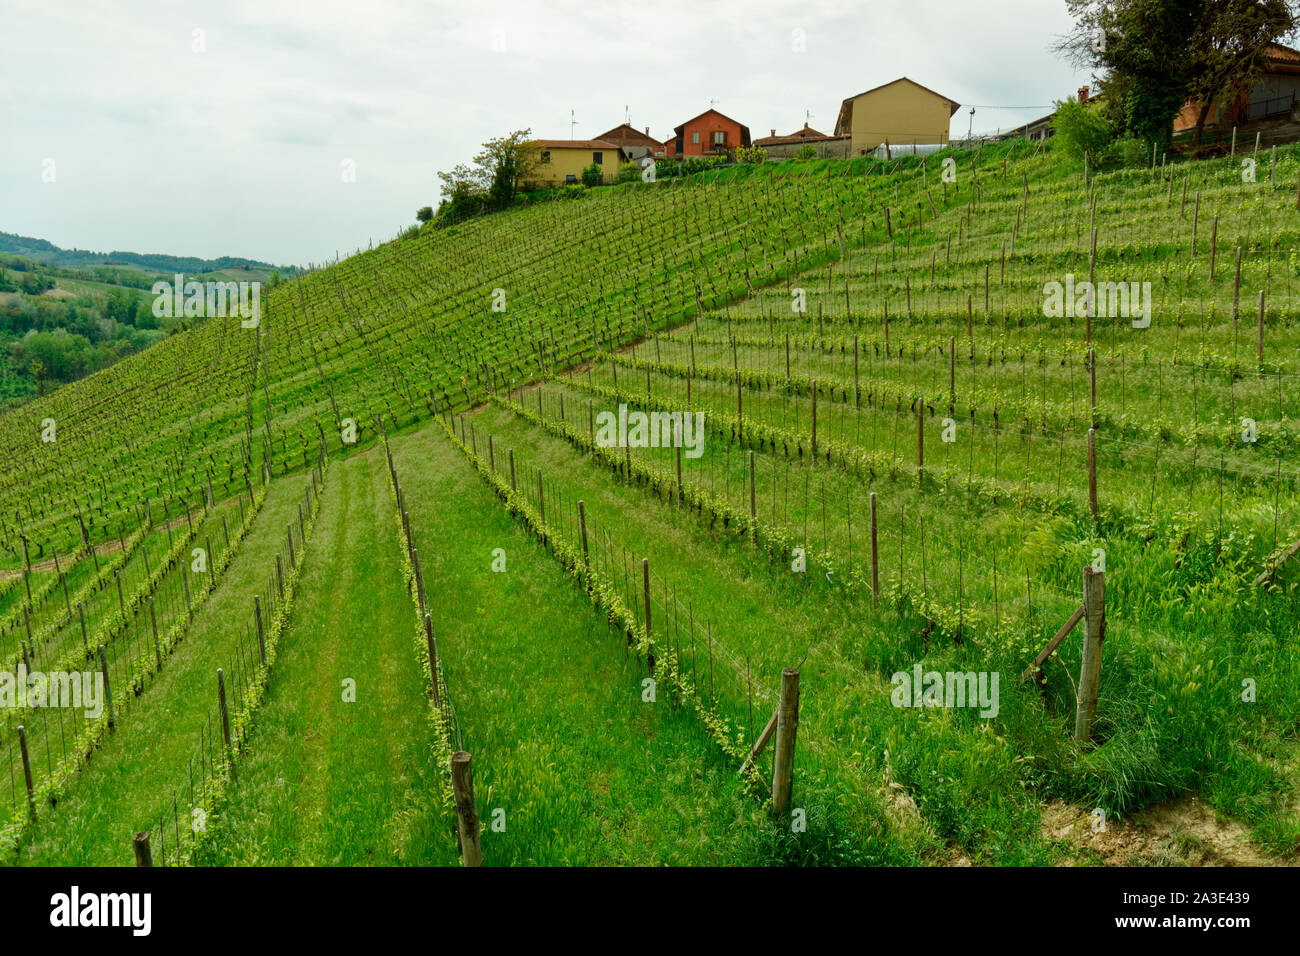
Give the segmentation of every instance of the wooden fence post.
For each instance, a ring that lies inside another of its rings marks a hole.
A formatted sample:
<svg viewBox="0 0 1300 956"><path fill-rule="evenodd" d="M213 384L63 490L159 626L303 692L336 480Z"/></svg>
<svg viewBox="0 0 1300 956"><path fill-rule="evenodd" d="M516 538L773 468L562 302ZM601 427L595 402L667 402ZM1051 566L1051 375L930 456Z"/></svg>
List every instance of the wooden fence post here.
<svg viewBox="0 0 1300 956"><path fill-rule="evenodd" d="M480 867L482 863L478 817L475 808L471 754L459 750L451 757L451 771L458 826L458 835L463 865L467 867Z"/></svg>
<svg viewBox="0 0 1300 956"><path fill-rule="evenodd" d="M793 778L793 762L798 721L799 687L799 671L795 668L786 668L782 670L780 698L777 715L777 734L772 787L774 813L783 817L790 807Z"/></svg>
<svg viewBox="0 0 1300 956"><path fill-rule="evenodd" d="M509 454L510 476L512 494L513 493L517 492L514 456L513 449L509 449Z"/></svg>
<svg viewBox="0 0 1300 956"><path fill-rule="evenodd" d="M1104 573L1088 565L1084 570L1084 615L1085 635L1078 691L1075 732L1076 741L1085 742L1090 739L1095 718L1099 691L1102 644L1105 634L1104 589Z"/></svg>
<svg viewBox="0 0 1300 956"><path fill-rule="evenodd" d="M150 834L146 832L138 832L133 837L132 844L137 867L150 869L153 865L150 842Z"/></svg>

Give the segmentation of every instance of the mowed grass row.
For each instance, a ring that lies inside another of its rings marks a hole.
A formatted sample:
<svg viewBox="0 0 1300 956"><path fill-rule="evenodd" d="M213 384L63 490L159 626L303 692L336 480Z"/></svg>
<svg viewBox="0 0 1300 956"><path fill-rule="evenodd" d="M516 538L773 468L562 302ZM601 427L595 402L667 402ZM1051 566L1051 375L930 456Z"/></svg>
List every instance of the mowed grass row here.
<svg viewBox="0 0 1300 956"><path fill-rule="evenodd" d="M253 627L253 596L264 594L274 570L276 554L285 551L285 526L296 521L304 481L296 478L274 480L250 531L218 585L191 622L185 636L131 708L85 766L57 807L45 810L18 845L17 862L24 865L128 865L132 858L131 835L147 827L170 807L171 793L185 780L205 719L217 700L216 668L227 667L237 642Z"/></svg>
<svg viewBox="0 0 1300 956"><path fill-rule="evenodd" d="M1124 617L1121 602L1106 642L1097 748L1081 755L1066 741L1073 714L1072 679L1066 669L1077 669L1079 636L1069 637L1050 667L1047 704L1024 697L1014 678L1077 603L1038 590L1039 613L1026 632L1004 621L1001 639L972 626L961 645L910 612L917 599L904 600L901 615L872 614L866 590L821 587L819 568L806 579L828 595L817 610L800 613L794 600L766 609L766 626L738 616L714 625L717 632L741 643L767 682L782 663L770 657L785 635L803 625L837 637L843 660L865 662L877 681L924 660L927 669L998 670L1002 675L1002 711L981 740L976 729L964 754L954 754L936 738L905 734L901 746L919 758L966 760L996 738L1003 777L996 786L948 786L944 799L954 808L1031 787L1120 813L1193 787L1206 775L1216 805L1255 824L1259 837L1278 852L1290 852L1298 832L1287 807L1291 789L1284 768L1275 764L1277 738L1295 739L1296 707L1280 689L1297 679L1297 662L1279 633L1218 627L1198 646L1175 644ZM754 605L759 553L730 532L708 533L708 515L691 517L649 493L624 487L601 465L498 407L474 418L480 450L494 433L498 463L515 447L517 468L541 464L549 479L573 500L584 497L591 515L617 513L615 525L631 549L662 567L676 567L719 618L733 605L724 596L730 588L739 607ZM984 524L988 519L964 508L912 501L940 533L931 539L930 587L954 588L957 575L951 552L952 521ZM875 721L853 698L863 692L858 676L825 695L849 714L850 726L836 728L835 739L883 741L890 723L912 719L885 706ZM964 585L967 607L985 609L995 601L979 551L968 553ZM1275 688L1256 710L1236 707L1242 674ZM718 575L719 546L750 567ZM948 778L984 782L999 762L981 757L982 771ZM802 576L789 573L785 563L764 568L780 587ZM917 775L918 801L924 810L934 780ZM1003 578L1002 602L1016 600L1014 574ZM949 823L947 831L971 843L970 830ZM694 541L675 540L672 527L700 536ZM914 553L908 560L908 578L921 577ZM1035 545L1051 552L1068 543L1048 540ZM897 547L882 561L886 583ZM1076 575L1091 552L1079 547ZM803 654L798 645L777 656ZM523 470L524 487L536 477Z"/></svg>
<svg viewBox="0 0 1300 956"><path fill-rule="evenodd" d="M393 454L411 517L447 685L457 713L462 747L472 753L478 812L483 826L483 854L487 865L661 865L744 864L778 859L776 831L755 799L744 794L737 768L723 761L699 722L684 708L675 710L665 689L653 704L642 700L644 666L626 652L622 636L611 631L578 584L513 518L457 448L435 427L392 440ZM437 863L454 861L456 849L448 813ZM491 570L497 556L504 560L504 572ZM392 549L400 550L393 521Z"/></svg>
<svg viewBox="0 0 1300 956"><path fill-rule="evenodd" d="M393 511L382 455L373 450L333 465L322 498L322 507L297 587L291 623L280 639L273 677L251 735L241 754L223 811L211 819L209 837L200 850L199 862L206 865L424 865L454 861L454 840L448 843L437 778L446 771L435 764L423 677L411 648L409 599L404 589L398 548L391 533Z"/></svg>

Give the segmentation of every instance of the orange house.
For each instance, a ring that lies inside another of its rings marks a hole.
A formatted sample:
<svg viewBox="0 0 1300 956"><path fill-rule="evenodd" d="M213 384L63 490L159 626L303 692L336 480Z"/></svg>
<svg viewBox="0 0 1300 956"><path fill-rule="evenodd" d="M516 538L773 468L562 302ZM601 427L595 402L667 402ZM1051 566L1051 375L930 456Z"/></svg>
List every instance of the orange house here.
<svg viewBox="0 0 1300 956"><path fill-rule="evenodd" d="M1211 103L1206 113L1205 128L1207 133L1221 135L1235 126L1255 128L1254 124L1269 124L1284 123L1300 116L1300 51L1273 42L1267 49L1265 66L1261 74L1249 88L1241 91L1234 97ZM1195 129L1203 104L1188 101L1174 119L1173 130L1175 134L1184 133Z"/></svg>
<svg viewBox="0 0 1300 956"><path fill-rule="evenodd" d="M723 156L733 154L737 147L751 145L749 128L712 108L675 128L675 137L668 141L669 155L684 156Z"/></svg>

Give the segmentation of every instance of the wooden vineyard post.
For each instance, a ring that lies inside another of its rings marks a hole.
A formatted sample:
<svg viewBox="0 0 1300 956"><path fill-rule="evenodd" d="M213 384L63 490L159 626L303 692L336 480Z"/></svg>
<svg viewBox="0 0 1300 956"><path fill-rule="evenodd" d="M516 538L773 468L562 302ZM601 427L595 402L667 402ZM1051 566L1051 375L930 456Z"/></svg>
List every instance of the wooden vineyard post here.
<svg viewBox="0 0 1300 956"><path fill-rule="evenodd" d="M227 759L233 770L233 754L231 734L224 675L222 668L217 668L219 708Z"/></svg>
<svg viewBox="0 0 1300 956"><path fill-rule="evenodd" d="M1191 254L1195 257L1197 236L1199 219L1200 193L1198 189L1195 195L1194 210L1194 217L1191 242Z"/></svg>
<svg viewBox="0 0 1300 956"><path fill-rule="evenodd" d="M647 644L649 648L651 635L651 605L650 572L648 558L643 558L642 562L643 578L644 610L644 624ZM653 677L654 669L654 658L653 651L648 651L648 665L649 675Z"/></svg>
<svg viewBox="0 0 1300 956"><path fill-rule="evenodd" d="M542 471L539 467L537 470L538 488L539 504L539 514L540 522L544 531L546 523L544 495L544 484Z"/></svg>
<svg viewBox="0 0 1300 956"><path fill-rule="evenodd" d="M875 491L870 493L870 550L871 572L871 586L873 603L877 600L879 593L877 516L877 499Z"/></svg>
<svg viewBox="0 0 1300 956"><path fill-rule="evenodd" d="M113 700L105 649L104 644L98 644L98 651L101 673L104 685L103 694L108 714L108 725L111 731L115 724Z"/></svg>
<svg viewBox="0 0 1300 956"><path fill-rule="evenodd" d="M475 807L471 755L463 751L458 751L451 757L451 771L458 828L458 836L463 866L468 867L479 867L483 864L480 843L479 823Z"/></svg>
<svg viewBox="0 0 1300 956"><path fill-rule="evenodd" d="M684 489L682 477L682 447L680 443L677 443L675 449L676 483L676 497L678 505L684 504Z"/></svg>
<svg viewBox="0 0 1300 956"><path fill-rule="evenodd" d="M737 402L737 443L743 447L743 409L742 388L741 375L738 370L736 374Z"/></svg>
<svg viewBox="0 0 1300 956"><path fill-rule="evenodd" d="M153 868L153 863L150 842L150 835L146 832L138 832L133 836L132 844L137 868Z"/></svg>
<svg viewBox="0 0 1300 956"><path fill-rule="evenodd" d="M438 681L438 658L437 647L430 613L425 613L423 618L429 662L432 696L435 707L440 706Z"/></svg>
<svg viewBox="0 0 1300 956"><path fill-rule="evenodd" d="M777 714L776 747L775 751L772 788L774 813L782 817L788 812L791 801L793 778L793 763L798 721L799 691L799 671L795 668L786 668L782 670L780 698Z"/></svg>
<svg viewBox="0 0 1300 956"><path fill-rule="evenodd" d="M30 819L35 820L37 815L32 772L29 752L24 725L18 725L17 732L24 774Z"/></svg>
<svg viewBox="0 0 1300 956"><path fill-rule="evenodd" d="M1212 281L1215 277L1215 269L1217 254L1217 247L1218 215L1216 212L1213 220L1212 229L1209 270L1209 277Z"/></svg>
<svg viewBox="0 0 1300 956"><path fill-rule="evenodd" d="M1257 364L1262 370L1264 359L1264 338L1265 316L1265 290L1261 290L1259 296L1257 338Z"/></svg>
<svg viewBox="0 0 1300 956"><path fill-rule="evenodd" d="M155 607L153 595L149 595L148 599L153 640L155 648L156 665L158 670L161 671L162 665L162 657L156 619Z"/></svg>
<svg viewBox="0 0 1300 956"><path fill-rule="evenodd" d="M1088 352L1088 365L1090 388L1090 424L1095 427L1096 417L1096 359L1095 348L1090 348Z"/></svg>
<svg viewBox="0 0 1300 956"><path fill-rule="evenodd" d="M1239 318L1240 288L1242 253L1242 248L1239 244L1236 249L1236 260L1233 299L1233 320L1235 328Z"/></svg>
<svg viewBox="0 0 1300 956"><path fill-rule="evenodd" d="M750 450L748 456L749 486L749 508L751 523L751 532L755 535L757 534L756 521L756 471L755 452Z"/></svg>
<svg viewBox="0 0 1300 956"><path fill-rule="evenodd" d="M949 404L949 409L951 413L955 407L955 336L950 336L949 341Z"/></svg>
<svg viewBox="0 0 1300 956"><path fill-rule="evenodd" d="M1090 739L1095 718L1099 691L1102 645L1105 634L1104 590L1104 573L1088 565L1084 570L1084 616L1085 634L1082 661L1079 680L1075 730L1075 740L1085 742Z"/></svg>
<svg viewBox="0 0 1300 956"><path fill-rule="evenodd" d="M1088 431L1087 443L1088 451L1088 481L1090 513L1095 520L1099 514L1096 475L1096 455L1095 428L1090 427Z"/></svg>
<svg viewBox="0 0 1300 956"><path fill-rule="evenodd" d="M510 480L512 493L516 493L517 491L514 457L513 449L509 449Z"/></svg>
<svg viewBox="0 0 1300 956"><path fill-rule="evenodd" d="M817 383L814 379L811 384L811 447L812 457L816 460L817 454Z"/></svg>
<svg viewBox="0 0 1300 956"><path fill-rule="evenodd" d="M917 456L918 484L922 479L922 473L924 466L924 399L919 397L917 403L918 411Z"/></svg>
<svg viewBox="0 0 1300 956"><path fill-rule="evenodd" d="M260 596L254 595L254 603L255 617L261 663L266 667L267 661L264 628L260 600Z"/></svg>
<svg viewBox="0 0 1300 956"><path fill-rule="evenodd" d="M854 353L853 354L855 408L860 408L859 362L859 337L855 334L853 342Z"/></svg>
<svg viewBox="0 0 1300 956"><path fill-rule="evenodd" d="M579 500L578 504L580 532L583 554L584 565L590 566L585 505L583 500Z"/></svg>

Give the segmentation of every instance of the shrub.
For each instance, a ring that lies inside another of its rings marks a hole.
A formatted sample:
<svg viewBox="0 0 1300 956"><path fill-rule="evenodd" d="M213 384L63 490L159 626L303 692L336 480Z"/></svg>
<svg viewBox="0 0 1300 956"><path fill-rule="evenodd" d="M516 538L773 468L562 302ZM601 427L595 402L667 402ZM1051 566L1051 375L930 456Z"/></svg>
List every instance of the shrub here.
<svg viewBox="0 0 1300 956"><path fill-rule="evenodd" d="M1149 144L1139 137L1131 135L1114 140L1103 153L1103 158L1106 163L1124 168L1144 168L1150 163L1151 152Z"/></svg>
<svg viewBox="0 0 1300 956"><path fill-rule="evenodd" d="M808 160L816 158L816 148L811 144L804 143L799 149L796 154L796 159L803 160Z"/></svg>
<svg viewBox="0 0 1300 956"><path fill-rule="evenodd" d="M1081 159L1088 155L1094 163L1104 151L1112 139L1112 129L1097 109L1074 101L1057 102L1057 109L1052 125L1060 147L1072 158Z"/></svg>
<svg viewBox="0 0 1300 956"><path fill-rule="evenodd" d="M416 217L417 221L422 223L430 221L433 217L433 210L431 206L424 206L417 210Z"/></svg>
<svg viewBox="0 0 1300 956"><path fill-rule="evenodd" d="M594 162L582 170L581 177L582 184L588 187L595 187L601 185L603 181L603 174L601 166Z"/></svg>
<svg viewBox="0 0 1300 956"><path fill-rule="evenodd" d="M742 146L736 149L736 161L740 163L749 164L762 164L767 159L767 151L761 147L753 146Z"/></svg>
<svg viewBox="0 0 1300 956"><path fill-rule="evenodd" d="M618 175L618 182L622 183L629 182L634 182L640 180L640 172L639 168L635 162L620 163Z"/></svg>

